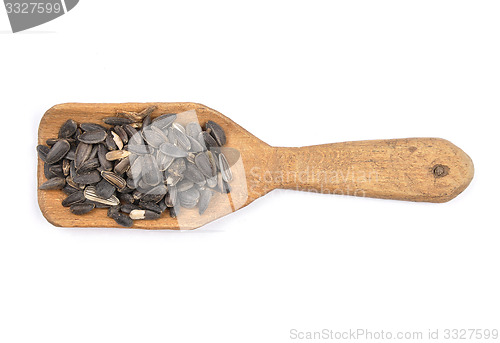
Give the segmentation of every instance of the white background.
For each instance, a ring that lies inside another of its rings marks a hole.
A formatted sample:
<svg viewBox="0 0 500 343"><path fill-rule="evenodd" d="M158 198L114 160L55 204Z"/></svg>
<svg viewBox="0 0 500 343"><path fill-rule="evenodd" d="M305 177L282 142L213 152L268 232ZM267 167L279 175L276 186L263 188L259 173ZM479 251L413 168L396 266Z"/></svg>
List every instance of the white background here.
<svg viewBox="0 0 500 343"><path fill-rule="evenodd" d="M0 246L0 342L290 342L290 330L310 331L365 328L375 331L422 331L451 328L500 329L500 261L498 116L500 111L500 4L495 1L251 1L107 1L85 0L61 18L22 33L11 34L5 10L0 7L0 86L2 179ZM354 140L427 136L447 138L471 156L476 168L475 180L457 199L441 205L323 195L278 190L229 216L191 232L148 231L113 229L67 229L52 227L40 213L36 200L35 150L38 120L54 104L65 102L126 102L133 101L197 101L220 111L271 145L298 146Z"/></svg>

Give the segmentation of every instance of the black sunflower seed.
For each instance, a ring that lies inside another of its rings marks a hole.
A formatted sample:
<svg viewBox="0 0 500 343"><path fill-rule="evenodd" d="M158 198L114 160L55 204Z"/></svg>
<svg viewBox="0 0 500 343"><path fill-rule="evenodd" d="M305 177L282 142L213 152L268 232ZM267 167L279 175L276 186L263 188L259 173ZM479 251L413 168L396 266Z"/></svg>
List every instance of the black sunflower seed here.
<svg viewBox="0 0 500 343"><path fill-rule="evenodd" d="M133 220L128 216L122 213L116 213L118 214L113 214L111 218L115 220L115 222L121 226L126 227L132 227L133 225Z"/></svg>
<svg viewBox="0 0 500 343"><path fill-rule="evenodd" d="M89 172L96 169L100 166L100 163L98 159L96 158L92 158L85 161L81 164L79 168L77 168L77 173L81 174Z"/></svg>
<svg viewBox="0 0 500 343"><path fill-rule="evenodd" d="M36 149L37 149L38 157L44 162L46 162L46 157L50 149L48 146L42 145L38 145Z"/></svg>
<svg viewBox="0 0 500 343"><path fill-rule="evenodd" d="M112 196L116 190L115 186L110 183L105 179L103 179L97 183L95 187L96 187L96 194L101 197L106 199Z"/></svg>
<svg viewBox="0 0 500 343"><path fill-rule="evenodd" d="M38 189L45 190L61 189L66 185L66 181L65 178L61 177L55 177L53 178L52 178L43 183Z"/></svg>
<svg viewBox="0 0 500 343"><path fill-rule="evenodd" d="M69 195L62 201L62 205L65 207L68 207L72 205L77 203L81 203L85 201L87 199L85 199L83 191L78 191Z"/></svg>
<svg viewBox="0 0 500 343"><path fill-rule="evenodd" d="M220 146L222 146L226 144L226 136L224 131L221 126L213 121L208 120L206 124L206 129L215 140L218 144Z"/></svg>
<svg viewBox="0 0 500 343"><path fill-rule="evenodd" d="M75 134L78 128L77 124L74 120L70 119L68 119L60 128L58 135L59 138L63 138L65 139L69 138Z"/></svg>
<svg viewBox="0 0 500 343"><path fill-rule="evenodd" d="M68 141L64 139L61 139L56 142L49 151L46 156L46 163L53 164L61 160L67 153L70 149L70 145Z"/></svg>
<svg viewBox="0 0 500 343"><path fill-rule="evenodd" d="M106 131L102 130L93 130L91 131L87 131L81 134L78 138L79 141L82 142L89 144L95 144L103 142L106 139L107 135Z"/></svg>
<svg viewBox="0 0 500 343"><path fill-rule="evenodd" d="M78 215L82 215L88 213L95 208L95 204L91 203L75 203L70 206L70 211L74 214Z"/></svg>
<svg viewBox="0 0 500 343"><path fill-rule="evenodd" d="M73 181L78 184L88 185L96 183L100 181L101 180L101 176L100 174L97 170L93 170L93 171L87 173L81 174L79 174L74 177L73 176Z"/></svg>
<svg viewBox="0 0 500 343"><path fill-rule="evenodd" d="M114 126L119 125L124 125L133 123L133 120L129 119L130 118L118 117L107 117L103 119L104 123Z"/></svg>
<svg viewBox="0 0 500 343"><path fill-rule="evenodd" d="M80 142L77 147L75 153L75 167L78 168L82 165L82 163L86 161L90 156L93 148L92 145L84 143L85 142Z"/></svg>

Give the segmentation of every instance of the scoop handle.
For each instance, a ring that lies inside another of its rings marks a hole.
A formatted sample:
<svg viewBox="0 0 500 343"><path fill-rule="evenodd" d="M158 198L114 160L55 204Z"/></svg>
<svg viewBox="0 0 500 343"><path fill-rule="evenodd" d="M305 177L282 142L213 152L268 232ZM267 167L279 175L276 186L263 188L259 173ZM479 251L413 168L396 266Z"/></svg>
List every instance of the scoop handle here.
<svg viewBox="0 0 500 343"><path fill-rule="evenodd" d="M349 142L292 148L276 147L274 152L276 171L270 174L276 188L291 189L323 193L424 202L446 202L460 194L471 182L474 172L473 162L467 154L447 140L436 138L409 138L405 139L377 140Z"/></svg>

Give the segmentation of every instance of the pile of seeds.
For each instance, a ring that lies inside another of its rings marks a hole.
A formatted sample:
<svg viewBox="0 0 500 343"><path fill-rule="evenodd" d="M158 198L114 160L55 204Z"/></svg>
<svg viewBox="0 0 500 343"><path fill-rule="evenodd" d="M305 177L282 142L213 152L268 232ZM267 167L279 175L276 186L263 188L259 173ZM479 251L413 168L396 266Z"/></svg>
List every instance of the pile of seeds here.
<svg viewBox="0 0 500 343"><path fill-rule="evenodd" d="M197 121L189 122L184 126L176 122L177 114L164 114L152 119L151 114L157 107L151 106L140 112L118 111L115 117L103 118L103 125L92 123L77 123L71 119L62 124L57 138L47 139L46 144L37 146L38 156L44 163L44 174L48 180L39 187L43 190L62 189L68 196L62 201L62 205L69 208L72 213L79 215L85 214L96 208L108 208L108 216L114 219L120 226L131 227L134 220L159 218L164 211L168 210L171 217L176 218L181 208L198 208L199 215L203 214L208 207L214 192L228 193L233 176L227 159L220 148L227 142L224 130L215 122L207 121L204 131Z"/></svg>

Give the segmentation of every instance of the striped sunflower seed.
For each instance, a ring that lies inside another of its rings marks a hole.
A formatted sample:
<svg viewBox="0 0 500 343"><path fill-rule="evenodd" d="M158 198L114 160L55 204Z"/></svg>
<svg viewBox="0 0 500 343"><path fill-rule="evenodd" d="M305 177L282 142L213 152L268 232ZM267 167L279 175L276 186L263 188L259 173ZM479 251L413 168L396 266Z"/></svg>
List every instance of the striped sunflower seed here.
<svg viewBox="0 0 500 343"><path fill-rule="evenodd" d="M108 198L106 198L99 196L96 192L96 187L94 186L87 186L84 191L83 194L84 194L84 198L94 202L100 203L106 205L112 206L116 206L119 205L119 199L114 195Z"/></svg>
<svg viewBox="0 0 500 343"><path fill-rule="evenodd" d="M103 178L113 185L118 189L122 189L122 188L126 187L127 184L125 179L113 172L103 170L101 173L102 178Z"/></svg>

